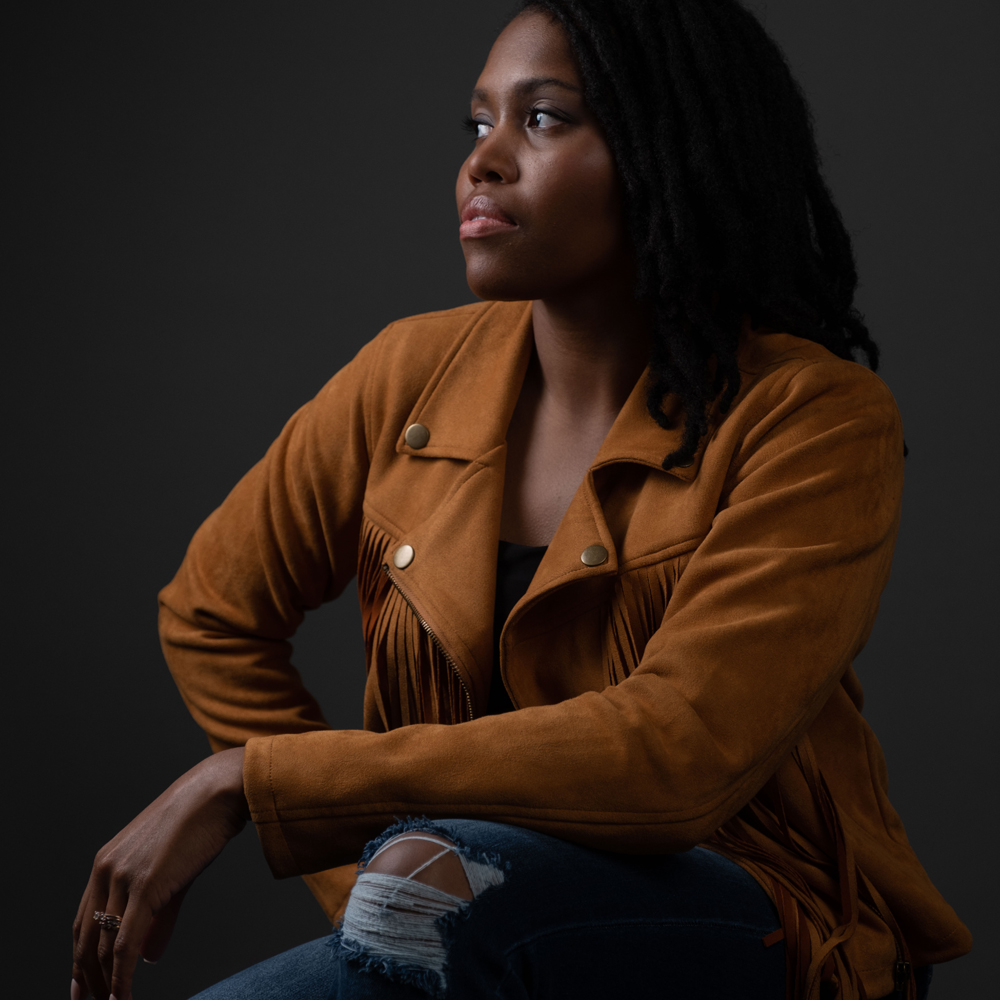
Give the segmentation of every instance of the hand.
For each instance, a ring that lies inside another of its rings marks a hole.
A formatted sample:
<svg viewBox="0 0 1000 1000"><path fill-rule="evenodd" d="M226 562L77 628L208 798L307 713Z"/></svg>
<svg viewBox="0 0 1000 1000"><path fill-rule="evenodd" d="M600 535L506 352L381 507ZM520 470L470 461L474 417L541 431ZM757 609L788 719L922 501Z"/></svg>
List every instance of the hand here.
<svg viewBox="0 0 1000 1000"><path fill-rule="evenodd" d="M235 748L205 759L176 781L98 853L74 923L73 1000L81 1000L90 993L99 1000L130 1000L133 971L139 955L154 962L165 949L186 889L250 818L243 790L243 748ZM96 910L122 917L118 931L101 929L92 917Z"/></svg>

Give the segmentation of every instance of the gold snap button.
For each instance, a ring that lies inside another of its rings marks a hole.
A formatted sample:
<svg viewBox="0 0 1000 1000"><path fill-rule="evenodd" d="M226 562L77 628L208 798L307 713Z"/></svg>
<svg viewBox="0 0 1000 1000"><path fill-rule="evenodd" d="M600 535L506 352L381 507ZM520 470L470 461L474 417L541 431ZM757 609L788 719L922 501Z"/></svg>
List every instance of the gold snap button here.
<svg viewBox="0 0 1000 1000"><path fill-rule="evenodd" d="M405 443L412 448L418 450L424 448L429 441L430 436L430 432L427 427L419 423L414 423L407 428L404 434Z"/></svg>
<svg viewBox="0 0 1000 1000"><path fill-rule="evenodd" d="M682 469L686 469L692 467L694 464L694 460L693 458L684 463L677 463L677 468Z"/></svg>
<svg viewBox="0 0 1000 1000"><path fill-rule="evenodd" d="M401 569L405 569L412 563L414 556L414 549L409 544L404 544L395 550L393 557L393 563L396 568Z"/></svg>
<svg viewBox="0 0 1000 1000"><path fill-rule="evenodd" d="M580 558L583 564L589 566L597 566L606 562L608 558L608 551L603 545L595 544L587 547L582 553Z"/></svg>

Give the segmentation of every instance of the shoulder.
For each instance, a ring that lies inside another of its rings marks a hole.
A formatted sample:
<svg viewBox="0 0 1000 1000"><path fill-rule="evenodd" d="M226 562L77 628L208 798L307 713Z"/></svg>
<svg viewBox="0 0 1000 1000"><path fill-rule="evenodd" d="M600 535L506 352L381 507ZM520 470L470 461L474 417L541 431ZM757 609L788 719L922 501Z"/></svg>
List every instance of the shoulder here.
<svg viewBox="0 0 1000 1000"><path fill-rule="evenodd" d="M422 357L429 362L441 359L451 348L465 339L471 331L485 321L514 324L523 312L524 302L485 302L481 301L444 310L421 313L396 320L383 329L375 339L380 345L382 358L386 360L396 357L404 357L408 360L419 361Z"/></svg>
<svg viewBox="0 0 1000 1000"><path fill-rule="evenodd" d="M477 302L448 309L416 314L393 321L361 349L356 360L362 365L369 382L391 388L395 396L409 396L420 391L442 367L447 366L470 335L486 326L498 328L497 332L514 328L524 311L525 302Z"/></svg>
<svg viewBox="0 0 1000 1000"><path fill-rule="evenodd" d="M425 391L439 380L467 344L480 345L498 341L515 330L525 313L526 302L477 302L448 309L416 314L393 321L362 347L356 356L327 382L310 405L313 421L324 428L331 422L343 424L349 413L357 426L364 425L366 437L370 443L380 436L383 428L405 419ZM470 351L461 355L467 362Z"/></svg>
<svg viewBox="0 0 1000 1000"><path fill-rule="evenodd" d="M725 475L731 484L745 480L772 485L787 476L813 478L816 483L837 477L837 469L847 478L880 480L897 499L903 472L903 430L897 405L888 387L874 372L854 361L839 358L818 344L782 333L760 333L746 339L740 356L741 386L739 396L717 427L713 449L726 469Z"/></svg>
<svg viewBox="0 0 1000 1000"><path fill-rule="evenodd" d="M741 389L734 409L742 409L750 420L757 418L770 422L782 419L806 407L811 411L835 411L848 420L866 413L869 418L898 428L900 421L897 405L888 386L872 371L860 363L838 357L817 343L785 333L751 331L744 336L740 354Z"/></svg>
<svg viewBox="0 0 1000 1000"><path fill-rule="evenodd" d="M436 370L444 356L474 328L497 303L478 302L449 309L416 314L393 321L363 345L351 361L330 378L320 395L336 393L348 383L366 383L375 380L402 376L404 384L424 381Z"/></svg>
<svg viewBox="0 0 1000 1000"><path fill-rule="evenodd" d="M401 318L390 323L382 332L381 336L403 337L418 331L455 334L474 323L485 313L497 307L503 307L503 303L479 301L446 309L430 311Z"/></svg>

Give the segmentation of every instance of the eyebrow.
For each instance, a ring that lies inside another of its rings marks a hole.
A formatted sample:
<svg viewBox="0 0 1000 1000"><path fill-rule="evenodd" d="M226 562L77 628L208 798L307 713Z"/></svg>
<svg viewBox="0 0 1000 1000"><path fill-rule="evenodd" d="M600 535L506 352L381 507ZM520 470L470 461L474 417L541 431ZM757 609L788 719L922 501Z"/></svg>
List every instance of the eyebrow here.
<svg viewBox="0 0 1000 1000"><path fill-rule="evenodd" d="M557 86L578 94L582 92L580 88L556 77L535 77L519 81L513 89L518 96L523 96L546 85ZM472 100L487 100L489 95L485 89L477 88L472 91Z"/></svg>

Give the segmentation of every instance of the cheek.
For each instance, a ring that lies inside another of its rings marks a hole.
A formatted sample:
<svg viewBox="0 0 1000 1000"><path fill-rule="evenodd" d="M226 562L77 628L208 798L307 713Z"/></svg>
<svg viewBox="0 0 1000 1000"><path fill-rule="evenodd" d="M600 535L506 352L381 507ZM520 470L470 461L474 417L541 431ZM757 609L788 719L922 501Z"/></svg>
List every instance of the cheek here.
<svg viewBox="0 0 1000 1000"><path fill-rule="evenodd" d="M557 249L565 260L575 260L579 265L596 264L606 257L616 255L621 251L624 235L624 225L616 170L607 148L568 149L555 161L546 161L538 164L536 193L532 196L534 224L533 235L552 249Z"/></svg>

